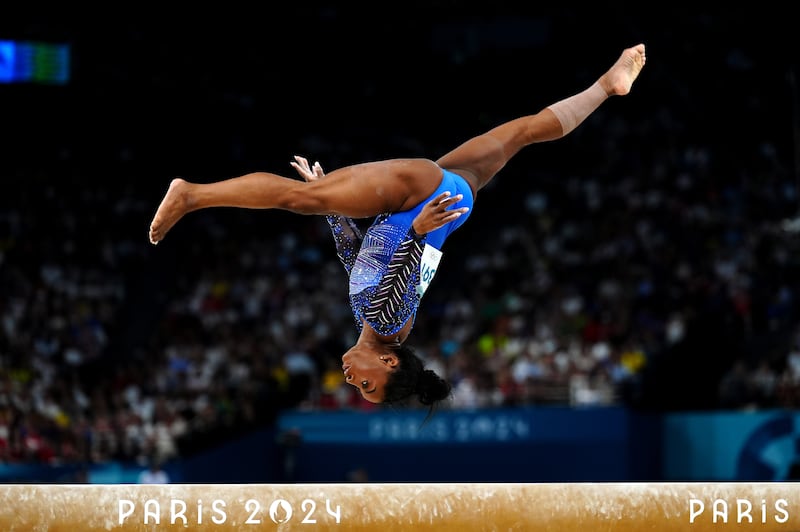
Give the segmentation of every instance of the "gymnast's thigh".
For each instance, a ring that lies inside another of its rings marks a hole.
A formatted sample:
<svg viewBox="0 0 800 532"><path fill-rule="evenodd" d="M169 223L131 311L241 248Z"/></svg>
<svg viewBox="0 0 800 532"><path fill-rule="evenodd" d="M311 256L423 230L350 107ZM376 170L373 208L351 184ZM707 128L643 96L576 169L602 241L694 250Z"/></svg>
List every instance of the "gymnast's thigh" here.
<svg viewBox="0 0 800 532"><path fill-rule="evenodd" d="M358 164L341 168L328 173L324 178L309 184L308 192L321 202L325 211L352 217L367 217L376 216L383 213L407 210L417 205L430 195L440 183L442 178L441 169L432 161L425 159L393 159Z"/></svg>

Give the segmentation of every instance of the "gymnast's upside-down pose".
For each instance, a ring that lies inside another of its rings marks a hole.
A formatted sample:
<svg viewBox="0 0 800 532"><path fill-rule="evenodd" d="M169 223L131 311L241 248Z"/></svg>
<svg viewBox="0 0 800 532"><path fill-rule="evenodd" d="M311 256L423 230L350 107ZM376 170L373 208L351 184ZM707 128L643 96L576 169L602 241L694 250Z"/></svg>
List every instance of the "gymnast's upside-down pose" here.
<svg viewBox="0 0 800 532"><path fill-rule="evenodd" d="M350 305L360 334L356 343L342 357L345 381L358 388L367 401L394 403L416 396L422 404L431 405L450 396L450 384L427 368L405 343L415 320L417 309L441 258L441 248L448 235L466 221L478 193L515 154L530 144L558 139L570 133L611 96L628 94L646 61L644 44L625 49L617 61L586 90L552 104L535 114L513 119L465 142L436 161L420 158L383 160L339 168L324 175L319 164L311 166L300 156L291 164L304 177L303 181L260 171L212 183L192 183L179 178L173 179L150 225L149 240L156 245L186 213L212 207L234 207L252 209L279 209L305 215L325 215L335 238L338 255L348 273ZM363 235L352 219L376 217Z"/></svg>

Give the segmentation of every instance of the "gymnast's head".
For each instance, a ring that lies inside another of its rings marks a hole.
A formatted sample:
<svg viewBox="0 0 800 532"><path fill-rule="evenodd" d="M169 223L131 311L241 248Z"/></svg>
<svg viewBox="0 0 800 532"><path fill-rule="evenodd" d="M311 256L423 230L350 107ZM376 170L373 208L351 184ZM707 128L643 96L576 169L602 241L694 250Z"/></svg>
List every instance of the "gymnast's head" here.
<svg viewBox="0 0 800 532"><path fill-rule="evenodd" d="M411 347L401 345L388 352L377 352L357 344L342 357L346 382L356 387L365 399L374 403L403 404L415 398L423 405L432 407L449 396L451 391L451 385L433 371L424 367L423 361L416 355Z"/></svg>

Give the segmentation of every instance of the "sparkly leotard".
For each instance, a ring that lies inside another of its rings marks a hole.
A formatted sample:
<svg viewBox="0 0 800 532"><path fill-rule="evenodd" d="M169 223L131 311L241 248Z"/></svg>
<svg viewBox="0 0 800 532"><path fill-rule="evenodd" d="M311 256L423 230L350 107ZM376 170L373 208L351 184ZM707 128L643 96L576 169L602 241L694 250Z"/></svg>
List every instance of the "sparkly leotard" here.
<svg viewBox="0 0 800 532"><path fill-rule="evenodd" d="M337 254L349 276L349 295L352 313L360 332L363 318L378 334L388 336L399 332L410 319L414 319L420 300L435 272L442 246L447 236L465 222L472 210L473 200L471 191L464 178L443 169L442 183L430 196L414 208L407 211L378 215L364 235L352 219L339 216L326 216L336 243ZM463 198L456 207L470 207L469 211L455 220L425 235L417 235L411 224L425 204L444 191L450 191L452 195L463 194Z"/></svg>

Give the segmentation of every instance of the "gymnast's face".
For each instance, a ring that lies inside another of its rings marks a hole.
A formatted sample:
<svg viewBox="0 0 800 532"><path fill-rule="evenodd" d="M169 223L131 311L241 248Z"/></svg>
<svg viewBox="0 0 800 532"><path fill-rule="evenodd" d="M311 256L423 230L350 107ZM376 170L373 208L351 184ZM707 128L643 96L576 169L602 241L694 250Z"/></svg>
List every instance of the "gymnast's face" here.
<svg viewBox="0 0 800 532"><path fill-rule="evenodd" d="M367 401L374 403L382 403L384 396L384 388L387 382L389 374L397 367L398 361L396 355L373 351L363 346L357 345L348 350L342 357L343 364L342 368L344 373L346 382L356 387Z"/></svg>

